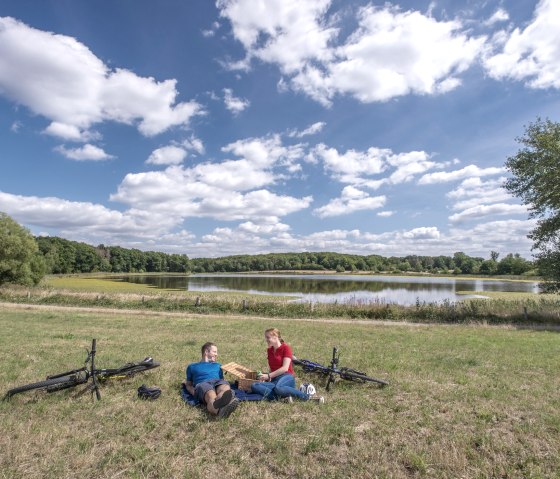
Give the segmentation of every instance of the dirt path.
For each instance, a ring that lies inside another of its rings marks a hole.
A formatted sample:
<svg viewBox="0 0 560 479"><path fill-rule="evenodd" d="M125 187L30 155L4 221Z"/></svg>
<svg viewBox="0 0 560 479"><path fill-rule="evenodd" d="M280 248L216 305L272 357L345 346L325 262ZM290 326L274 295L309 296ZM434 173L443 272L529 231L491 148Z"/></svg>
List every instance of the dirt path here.
<svg viewBox="0 0 560 479"><path fill-rule="evenodd" d="M372 320L336 319L328 318L288 318L241 315L210 314L206 315L188 313L110 308L80 307L68 306L27 304L0 302L0 309L15 310L54 311L84 313L154 317L173 317L187 319L199 319L212 317L217 318L224 318L240 320L252 320L280 322L288 321L339 324L351 324L371 326L397 326L414 328L436 326L456 327L461 326L502 328L500 329L524 329L539 330L560 331L560 325L543 325L539 324L515 325L484 325L476 324L416 323L404 321Z"/></svg>

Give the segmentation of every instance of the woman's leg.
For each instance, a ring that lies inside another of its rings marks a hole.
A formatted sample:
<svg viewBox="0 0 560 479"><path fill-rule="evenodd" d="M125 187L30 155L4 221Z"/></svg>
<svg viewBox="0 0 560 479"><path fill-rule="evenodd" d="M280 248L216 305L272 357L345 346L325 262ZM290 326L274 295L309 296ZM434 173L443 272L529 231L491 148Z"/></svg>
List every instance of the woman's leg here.
<svg viewBox="0 0 560 479"><path fill-rule="evenodd" d="M301 400L308 400L310 396L296 389L295 379L292 374L287 373L273 379L275 385L274 391L279 398L291 396Z"/></svg>
<svg viewBox="0 0 560 479"><path fill-rule="evenodd" d="M269 400L277 399L274 392L275 384L272 382L256 382L251 384L251 392L256 393L262 395L264 399Z"/></svg>

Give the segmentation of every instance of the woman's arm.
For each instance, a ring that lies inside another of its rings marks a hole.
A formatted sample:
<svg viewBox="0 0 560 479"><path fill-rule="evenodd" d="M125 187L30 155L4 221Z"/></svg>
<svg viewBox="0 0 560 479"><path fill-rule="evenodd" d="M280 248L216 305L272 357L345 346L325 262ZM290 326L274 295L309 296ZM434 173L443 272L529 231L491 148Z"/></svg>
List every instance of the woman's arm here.
<svg viewBox="0 0 560 479"><path fill-rule="evenodd" d="M289 368L291 361L292 361L290 357L284 357L283 359L282 366L274 371L268 374L268 378L269 380L273 378L281 375L285 373L289 370Z"/></svg>

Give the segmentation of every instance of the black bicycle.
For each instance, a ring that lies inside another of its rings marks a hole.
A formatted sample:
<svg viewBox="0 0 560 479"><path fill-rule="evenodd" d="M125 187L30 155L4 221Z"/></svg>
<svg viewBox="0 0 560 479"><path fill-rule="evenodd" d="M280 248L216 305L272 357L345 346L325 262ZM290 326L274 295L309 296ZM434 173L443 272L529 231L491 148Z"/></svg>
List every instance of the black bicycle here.
<svg viewBox="0 0 560 479"><path fill-rule="evenodd" d="M13 395L32 390L45 390L49 393L75 387L87 383L91 379L91 383L85 387L84 392L91 391L93 396L94 392L98 400L100 400L99 383L112 379L121 379L130 377L138 373L146 371L154 368L160 366L160 363L155 361L150 356L141 361L128 363L118 368L106 369L97 369L95 365L96 345L96 339L93 339L91 350L87 351L87 355L84 367L58 374L49 376L45 380L21 386L8 390L4 397L4 400L11 398Z"/></svg>
<svg viewBox="0 0 560 479"><path fill-rule="evenodd" d="M348 367L338 367L340 354L338 348L334 346L330 366L326 366L316 362L306 359L299 359L293 356L293 363L302 367L303 371L316 373L328 377L326 386L326 390L329 391L331 383L335 382L338 376L339 378L346 380L358 382L373 382L378 384L382 387L390 384L386 381L368 376L367 374Z"/></svg>

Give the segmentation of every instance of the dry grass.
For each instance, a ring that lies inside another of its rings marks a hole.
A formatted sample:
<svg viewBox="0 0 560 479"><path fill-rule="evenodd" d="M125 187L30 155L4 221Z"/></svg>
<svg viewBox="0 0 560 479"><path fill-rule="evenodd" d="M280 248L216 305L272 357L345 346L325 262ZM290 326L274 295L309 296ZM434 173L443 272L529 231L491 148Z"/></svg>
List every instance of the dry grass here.
<svg viewBox="0 0 560 479"><path fill-rule="evenodd" d="M178 389L186 364L199 356L199 346L208 339L218 343L221 362L235 361L256 369L265 369L263 331L271 322L214 316L183 318L0 310L1 387L7 389L80 364L92 337L98 338L98 365L112 366L150 354L163 365L148 374L102 387L102 401L92 402L88 396L74 397L70 390L53 394L27 393L0 404L0 469L2 477L51 478L79 477L199 478L218 477L276 478L417 477L442 478L550 478L559 477L560 411L559 333L517 329L506 327L434 326L421 327L310 323L282 321L280 328L299 356L328 362L331 347L336 343L342 352L341 362L391 381L391 386L381 389L371 385L337 383L327 395L327 404L243 403L228 421L214 421L201 410L183 404ZM136 400L136 388L143 383L160 385L164 393L155 403ZM317 378L300 374L300 379L311 380L325 393Z"/></svg>

